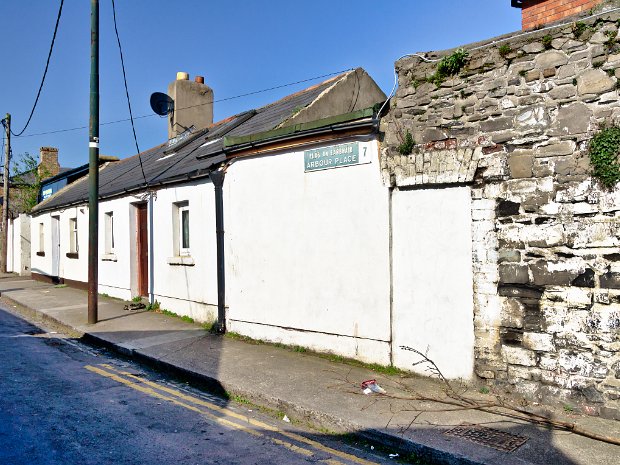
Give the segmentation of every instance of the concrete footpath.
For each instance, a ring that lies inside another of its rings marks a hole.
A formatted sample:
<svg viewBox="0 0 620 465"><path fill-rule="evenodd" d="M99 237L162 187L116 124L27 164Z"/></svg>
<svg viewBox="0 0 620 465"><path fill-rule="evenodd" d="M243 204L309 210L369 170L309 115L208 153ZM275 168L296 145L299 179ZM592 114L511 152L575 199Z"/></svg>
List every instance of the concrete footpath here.
<svg viewBox="0 0 620 465"><path fill-rule="evenodd" d="M549 464L617 465L620 461L620 447L562 430L547 428L505 415L461 406L462 401L446 394L446 386L437 380L399 374L386 375L361 367L307 353L210 334L199 325L187 323L177 318L153 312L123 310L126 302L101 296L99 302L99 323L87 325L87 297L85 291L39 283L24 277L0 274L0 308L31 312L88 342L111 348L136 359L203 381L213 390L223 392L284 413L292 419L335 434L353 432L367 439L380 442L396 453L413 452L431 463L512 465ZM555 408L515 402L513 407L551 416L556 421L574 423L584 430L603 436L620 438L620 422L582 415L568 408ZM498 397L509 402L508 393L471 387L462 396L480 405L496 402ZM387 393L364 395L361 382L374 378Z"/></svg>

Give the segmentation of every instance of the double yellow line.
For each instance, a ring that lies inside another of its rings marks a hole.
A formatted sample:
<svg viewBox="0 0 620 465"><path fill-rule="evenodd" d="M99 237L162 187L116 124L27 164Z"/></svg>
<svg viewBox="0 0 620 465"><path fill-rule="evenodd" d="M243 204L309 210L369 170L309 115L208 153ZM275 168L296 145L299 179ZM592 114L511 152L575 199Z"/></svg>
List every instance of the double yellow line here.
<svg viewBox="0 0 620 465"><path fill-rule="evenodd" d="M135 390L155 398L167 401L205 416L216 423L235 429L243 431L253 436L265 438L291 451L306 457L311 457L315 455L314 449L346 461L346 463L356 463L362 465L373 465L377 463L326 446L318 442L295 433L278 428L255 419L244 416L230 409L187 394L117 369L108 364L102 364L97 366L85 365L87 370L113 380ZM333 458L319 460L329 465L346 465L345 463ZM311 447L313 449L301 447L277 436L287 438ZM266 435L263 431L271 433Z"/></svg>

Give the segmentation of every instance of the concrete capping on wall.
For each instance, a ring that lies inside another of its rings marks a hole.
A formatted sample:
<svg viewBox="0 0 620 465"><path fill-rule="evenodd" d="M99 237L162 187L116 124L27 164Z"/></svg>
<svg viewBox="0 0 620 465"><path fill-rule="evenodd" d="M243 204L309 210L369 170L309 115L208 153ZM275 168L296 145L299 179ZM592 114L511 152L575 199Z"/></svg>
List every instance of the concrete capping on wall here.
<svg viewBox="0 0 620 465"><path fill-rule="evenodd" d="M468 64L458 76L447 79L438 86L426 80L436 71L437 62L430 63L412 55L395 63L399 84L388 115L380 122L384 137L381 153L382 176L386 187L456 185L467 167L464 182L471 185L474 288L475 373L480 377L540 401L553 399L580 405L584 412L620 419L620 189L605 190L590 175L588 142L603 125L620 124L620 65L619 12L607 12L576 27L571 21L548 30L508 35L465 47L471 50ZM398 152L408 130L417 143L409 156ZM436 60L452 52L424 54Z"/></svg>
<svg viewBox="0 0 620 465"><path fill-rule="evenodd" d="M450 147L453 140L436 142L436 149L444 148L436 151L427 150L408 155L397 155L390 157L383 156L382 160L386 164L383 170L394 174L392 179L383 179L386 184L400 187L417 185L450 184L468 183L473 181L474 177L482 151L482 147L472 148L462 148Z"/></svg>

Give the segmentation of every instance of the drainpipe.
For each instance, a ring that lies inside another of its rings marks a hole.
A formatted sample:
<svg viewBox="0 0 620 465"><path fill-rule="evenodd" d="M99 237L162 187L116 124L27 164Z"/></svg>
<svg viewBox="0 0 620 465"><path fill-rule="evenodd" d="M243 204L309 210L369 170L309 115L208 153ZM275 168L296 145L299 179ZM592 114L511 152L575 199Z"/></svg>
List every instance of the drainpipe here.
<svg viewBox="0 0 620 465"><path fill-rule="evenodd" d="M149 229L148 234L149 236L148 241L149 253L148 251L149 259L149 302L152 306L155 302L154 295L154 210L153 191L149 190L148 210L149 214Z"/></svg>
<svg viewBox="0 0 620 465"><path fill-rule="evenodd" d="M223 205L223 185L225 174L223 169L211 172L210 177L213 183L215 192L216 233L217 253L217 274L218 296L218 318L216 327L216 331L222 334L226 332L225 309L225 268L224 245L224 228Z"/></svg>
<svg viewBox="0 0 620 465"><path fill-rule="evenodd" d="M389 272L389 300L390 332L389 354L390 364L392 367L394 364L394 314L393 310L394 292L393 255L393 194L394 188L390 186L388 189L388 240Z"/></svg>

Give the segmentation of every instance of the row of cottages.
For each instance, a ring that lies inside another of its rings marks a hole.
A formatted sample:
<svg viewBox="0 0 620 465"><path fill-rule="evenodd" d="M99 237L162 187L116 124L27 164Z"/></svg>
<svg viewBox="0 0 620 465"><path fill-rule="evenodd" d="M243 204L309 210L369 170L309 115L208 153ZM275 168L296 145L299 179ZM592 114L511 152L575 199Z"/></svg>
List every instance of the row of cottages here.
<svg viewBox="0 0 620 465"><path fill-rule="evenodd" d="M61 167L58 161L58 149L54 147L40 147L40 160L37 166L16 174L11 179L11 197L7 238L7 271L16 273L23 276L31 276L31 244L30 217L27 213L36 203L46 199L65 186L74 182L88 173L88 164L83 165L75 168ZM100 164L113 161L118 161L119 158L101 155L99 159Z"/></svg>
<svg viewBox="0 0 620 465"><path fill-rule="evenodd" d="M188 117L178 110L170 117L168 142L136 156L103 165L100 170L99 292L123 299L146 296L168 310L202 321L219 321L229 330L256 338L303 346L368 361L411 367L410 353L395 350L400 344L428 346L447 376L470 378L473 374L473 341L470 232L448 230L447 223L429 221L438 209L448 208L447 218L469 215L467 189L451 193L439 203L430 204L411 191L394 198L381 179L377 111L387 98L365 71L356 69L263 107L211 124L212 91L204 84L183 79L172 81L168 91L180 108L202 106L203 110ZM85 287L87 279L88 231L87 176L51 195L34 209L31 224L33 277L43 280ZM224 261L217 259L218 203L223 209ZM447 242L463 248L448 256L433 246ZM409 257L419 251L432 266L409 262ZM225 282L225 308L218 308L218 297ZM437 345L441 336L449 333L453 327L458 334ZM391 224L399 221L400 229L391 231ZM400 270L392 281L392 268ZM225 268L218 278L218 266Z"/></svg>

